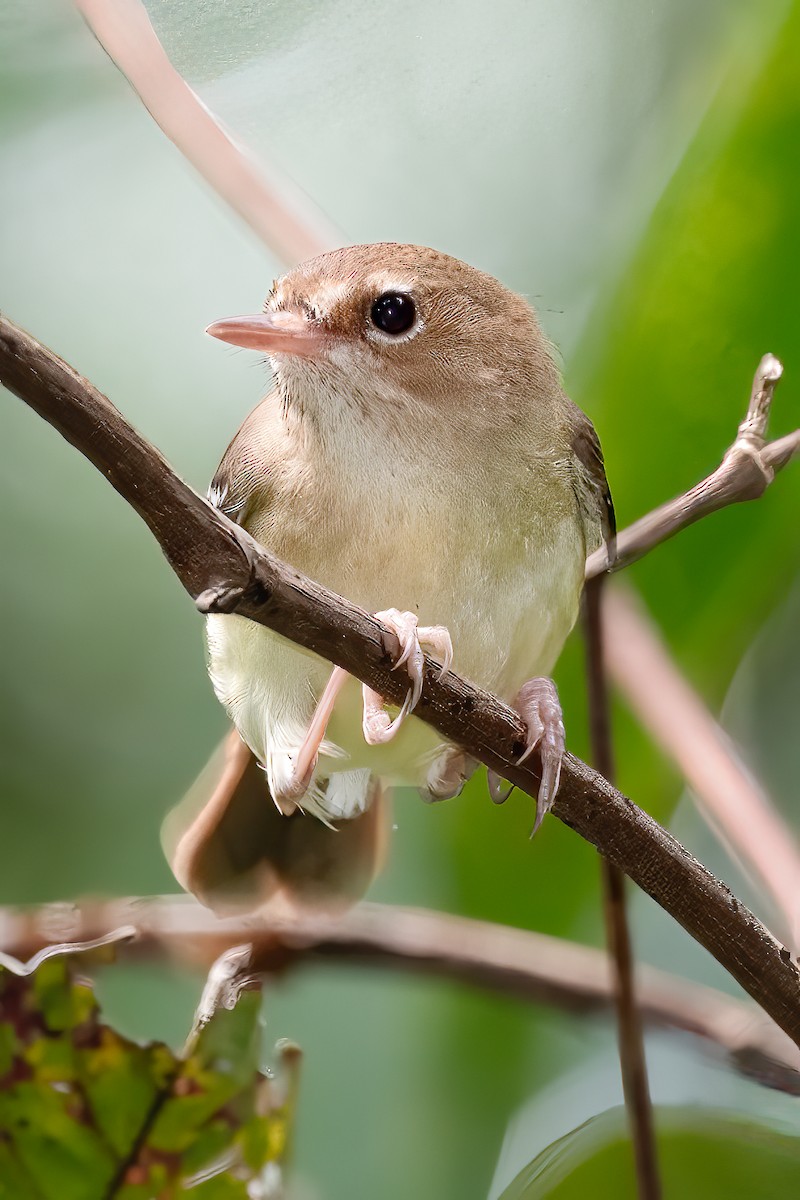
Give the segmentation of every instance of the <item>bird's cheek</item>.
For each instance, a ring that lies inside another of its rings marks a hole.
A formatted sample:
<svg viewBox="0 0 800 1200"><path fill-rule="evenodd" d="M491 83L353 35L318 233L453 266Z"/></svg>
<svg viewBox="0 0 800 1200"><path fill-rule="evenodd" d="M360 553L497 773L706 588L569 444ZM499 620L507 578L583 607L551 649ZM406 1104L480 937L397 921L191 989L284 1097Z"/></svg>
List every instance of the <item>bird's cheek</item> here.
<svg viewBox="0 0 800 1200"><path fill-rule="evenodd" d="M354 380L373 375L378 368L378 364L364 346L350 339L339 337L332 337L328 342L325 349L325 357L330 364L336 368L349 374Z"/></svg>

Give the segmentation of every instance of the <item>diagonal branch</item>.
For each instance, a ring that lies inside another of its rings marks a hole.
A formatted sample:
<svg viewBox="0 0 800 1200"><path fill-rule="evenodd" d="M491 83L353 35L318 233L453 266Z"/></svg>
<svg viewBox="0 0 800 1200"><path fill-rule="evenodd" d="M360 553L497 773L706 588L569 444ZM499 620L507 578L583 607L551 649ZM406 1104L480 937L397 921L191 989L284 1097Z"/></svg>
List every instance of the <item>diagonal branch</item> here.
<svg viewBox="0 0 800 1200"><path fill-rule="evenodd" d="M405 688L401 677L392 671L391 635L375 618L281 562L203 500L175 475L161 456L125 420L105 397L49 350L5 318L0 318L0 381L29 404L96 465L153 531L179 581L204 611L237 611L344 668L395 703L403 702ZM554 814L595 846L673 916L697 940L705 947L800 1047L800 973L788 953L746 907L669 834L587 765L567 754ZM524 791L536 795L539 763L516 764L525 744L521 718L497 698L449 672L440 679L438 665L426 659L425 684L417 715Z"/></svg>
<svg viewBox="0 0 800 1200"><path fill-rule="evenodd" d="M756 877L758 885L775 904L781 927L795 948L800 948L800 857L796 837L742 761L735 748L704 703L672 661L663 642L636 595L618 584L605 589L603 600L607 636L605 651L608 672L650 736L677 764L703 816L737 859Z"/></svg>
<svg viewBox="0 0 800 1200"><path fill-rule="evenodd" d="M154 961L169 960L206 971L220 956L246 942L253 948L246 968L276 977L299 968L346 964L387 968L462 983L580 1015L604 1014L613 1006L613 985L609 958L603 950L512 927L425 910L366 903L338 918L310 915L284 919L262 916L219 919L188 897L163 897L25 909L0 908L0 943L20 960L58 952L50 941L61 938L90 946L125 940L124 957ZM787 1037L756 1006L648 966L637 971L638 997L643 1018L651 1025L684 1031L722 1050L736 1069L777 1090L800 1096L800 1056Z"/></svg>
<svg viewBox="0 0 800 1200"><path fill-rule="evenodd" d="M232 138L174 67L157 37L142 0L75 0L76 6L101 45L132 86L162 131L214 190L279 258L289 262L307 259L339 244L342 239L299 190L275 181L240 142Z"/></svg>

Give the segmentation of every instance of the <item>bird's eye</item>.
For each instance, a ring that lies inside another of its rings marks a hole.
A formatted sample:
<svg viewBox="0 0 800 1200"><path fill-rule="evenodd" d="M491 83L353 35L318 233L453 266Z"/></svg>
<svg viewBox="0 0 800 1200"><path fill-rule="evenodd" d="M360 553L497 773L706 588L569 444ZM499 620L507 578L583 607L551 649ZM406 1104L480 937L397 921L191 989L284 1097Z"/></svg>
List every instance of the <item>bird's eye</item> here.
<svg viewBox="0 0 800 1200"><path fill-rule="evenodd" d="M373 324L380 330L387 334L396 336L407 332L413 325L416 318L416 311L414 303L410 296L396 292L387 292L376 299L372 306L370 315Z"/></svg>

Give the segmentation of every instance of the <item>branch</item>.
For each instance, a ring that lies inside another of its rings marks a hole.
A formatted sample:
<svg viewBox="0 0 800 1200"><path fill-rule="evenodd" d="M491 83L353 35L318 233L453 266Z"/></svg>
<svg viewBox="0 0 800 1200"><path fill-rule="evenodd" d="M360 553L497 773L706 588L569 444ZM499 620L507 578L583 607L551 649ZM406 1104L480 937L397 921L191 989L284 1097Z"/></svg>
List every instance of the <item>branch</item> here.
<svg viewBox="0 0 800 1200"><path fill-rule="evenodd" d="M343 963L389 968L461 983L579 1015L606 1014L614 1003L610 961L602 950L511 927L424 910L364 903L339 918L308 916L291 920L259 917L219 919L190 898L182 896L73 905L48 905L38 909L0 909L0 943L19 960L55 952L49 943L59 939L105 945L125 940L124 955L148 961L168 959L205 972L226 952L246 942L254 947L246 969L275 976L304 967ZM737 1069L770 1087L800 1096L800 1056L783 1033L756 1006L648 966L637 971L639 1005L647 1023L691 1033L721 1049Z"/></svg>
<svg viewBox="0 0 800 1200"><path fill-rule="evenodd" d="M614 966L617 1036L623 1091L633 1150L639 1200L661 1200L663 1190L660 1175L644 1040L643 1017L634 976L634 961L624 873L602 856L600 863L607 942ZM602 575L587 581L584 593L584 621L589 722L592 760L607 780L616 781L605 652L605 614L602 604L606 578Z"/></svg>
<svg viewBox="0 0 800 1200"><path fill-rule="evenodd" d="M731 504L760 498L774 479L775 474L800 452L800 429L768 444L764 441L772 398L783 371L782 365L772 354L765 354L755 374L747 415L739 427L737 437L714 472L687 492L636 521L617 537L615 560L609 565L607 550L603 547L587 558L586 579L592 578L608 570L617 571L637 561L652 549L702 518Z"/></svg>
<svg viewBox="0 0 800 1200"><path fill-rule="evenodd" d="M608 670L643 725L677 764L699 804L704 816L745 865L749 865L777 906L793 945L800 941L800 903L797 892L800 858L795 837L744 767L712 715L670 659L655 629L635 601L614 587L603 594ZM771 355L765 355L756 372L746 415L719 468L690 491L639 520L618 537L619 556L611 570L632 562L686 526L728 505L761 497L780 469L800 450L800 430L767 444L765 440L772 399L782 373L781 364ZM587 563L587 579L596 577L607 565L604 549L592 555Z"/></svg>
<svg viewBox="0 0 800 1200"><path fill-rule="evenodd" d="M46 419L102 471L114 487L142 517L159 542L175 574L202 611L235 612L256 621L344 668L396 704L404 700L405 684L393 669L394 638L375 618L281 562L191 490L97 390L39 342L4 318L0 318L0 380ZM736 898L661 827L580 760L566 754L554 814L590 842L660 904L718 960L800 1047L800 973L786 950ZM424 691L415 714L522 790L535 796L538 786L538 761L515 765L525 746L521 717L495 697L450 672L439 678L439 666L426 658Z"/></svg>
<svg viewBox="0 0 800 1200"><path fill-rule="evenodd" d="M772 899L793 947L800 948L800 856L795 835L742 762L730 740L686 679L672 662L660 636L635 595L619 585L605 589L603 600L606 635L606 658L608 671L654 741L675 761L694 796L700 812L738 860L757 877L758 884Z"/></svg>
<svg viewBox="0 0 800 1200"><path fill-rule="evenodd" d="M300 190L291 187L283 180L279 186L241 143L233 139L172 65L152 26L144 5L138 0L75 0L76 6L99 43L126 78L163 132L212 188L277 256L287 262L302 261L340 244L341 239ZM285 193L292 191L291 202Z"/></svg>

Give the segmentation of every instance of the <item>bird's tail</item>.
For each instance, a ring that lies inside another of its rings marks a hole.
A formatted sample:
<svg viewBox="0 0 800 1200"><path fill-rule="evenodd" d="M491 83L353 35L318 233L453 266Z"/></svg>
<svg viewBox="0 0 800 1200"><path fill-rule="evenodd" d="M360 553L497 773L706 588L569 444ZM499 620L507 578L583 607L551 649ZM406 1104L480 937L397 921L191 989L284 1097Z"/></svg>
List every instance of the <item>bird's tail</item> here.
<svg viewBox="0 0 800 1200"><path fill-rule="evenodd" d="M257 909L265 905L278 912L343 909L359 899L379 869L385 854L388 806L378 779L370 781L370 802L365 812L333 828L299 811L287 817L278 811L269 793L265 775L235 729L230 731L181 803L169 813L162 828L162 844L175 877L184 888L221 915Z"/></svg>

